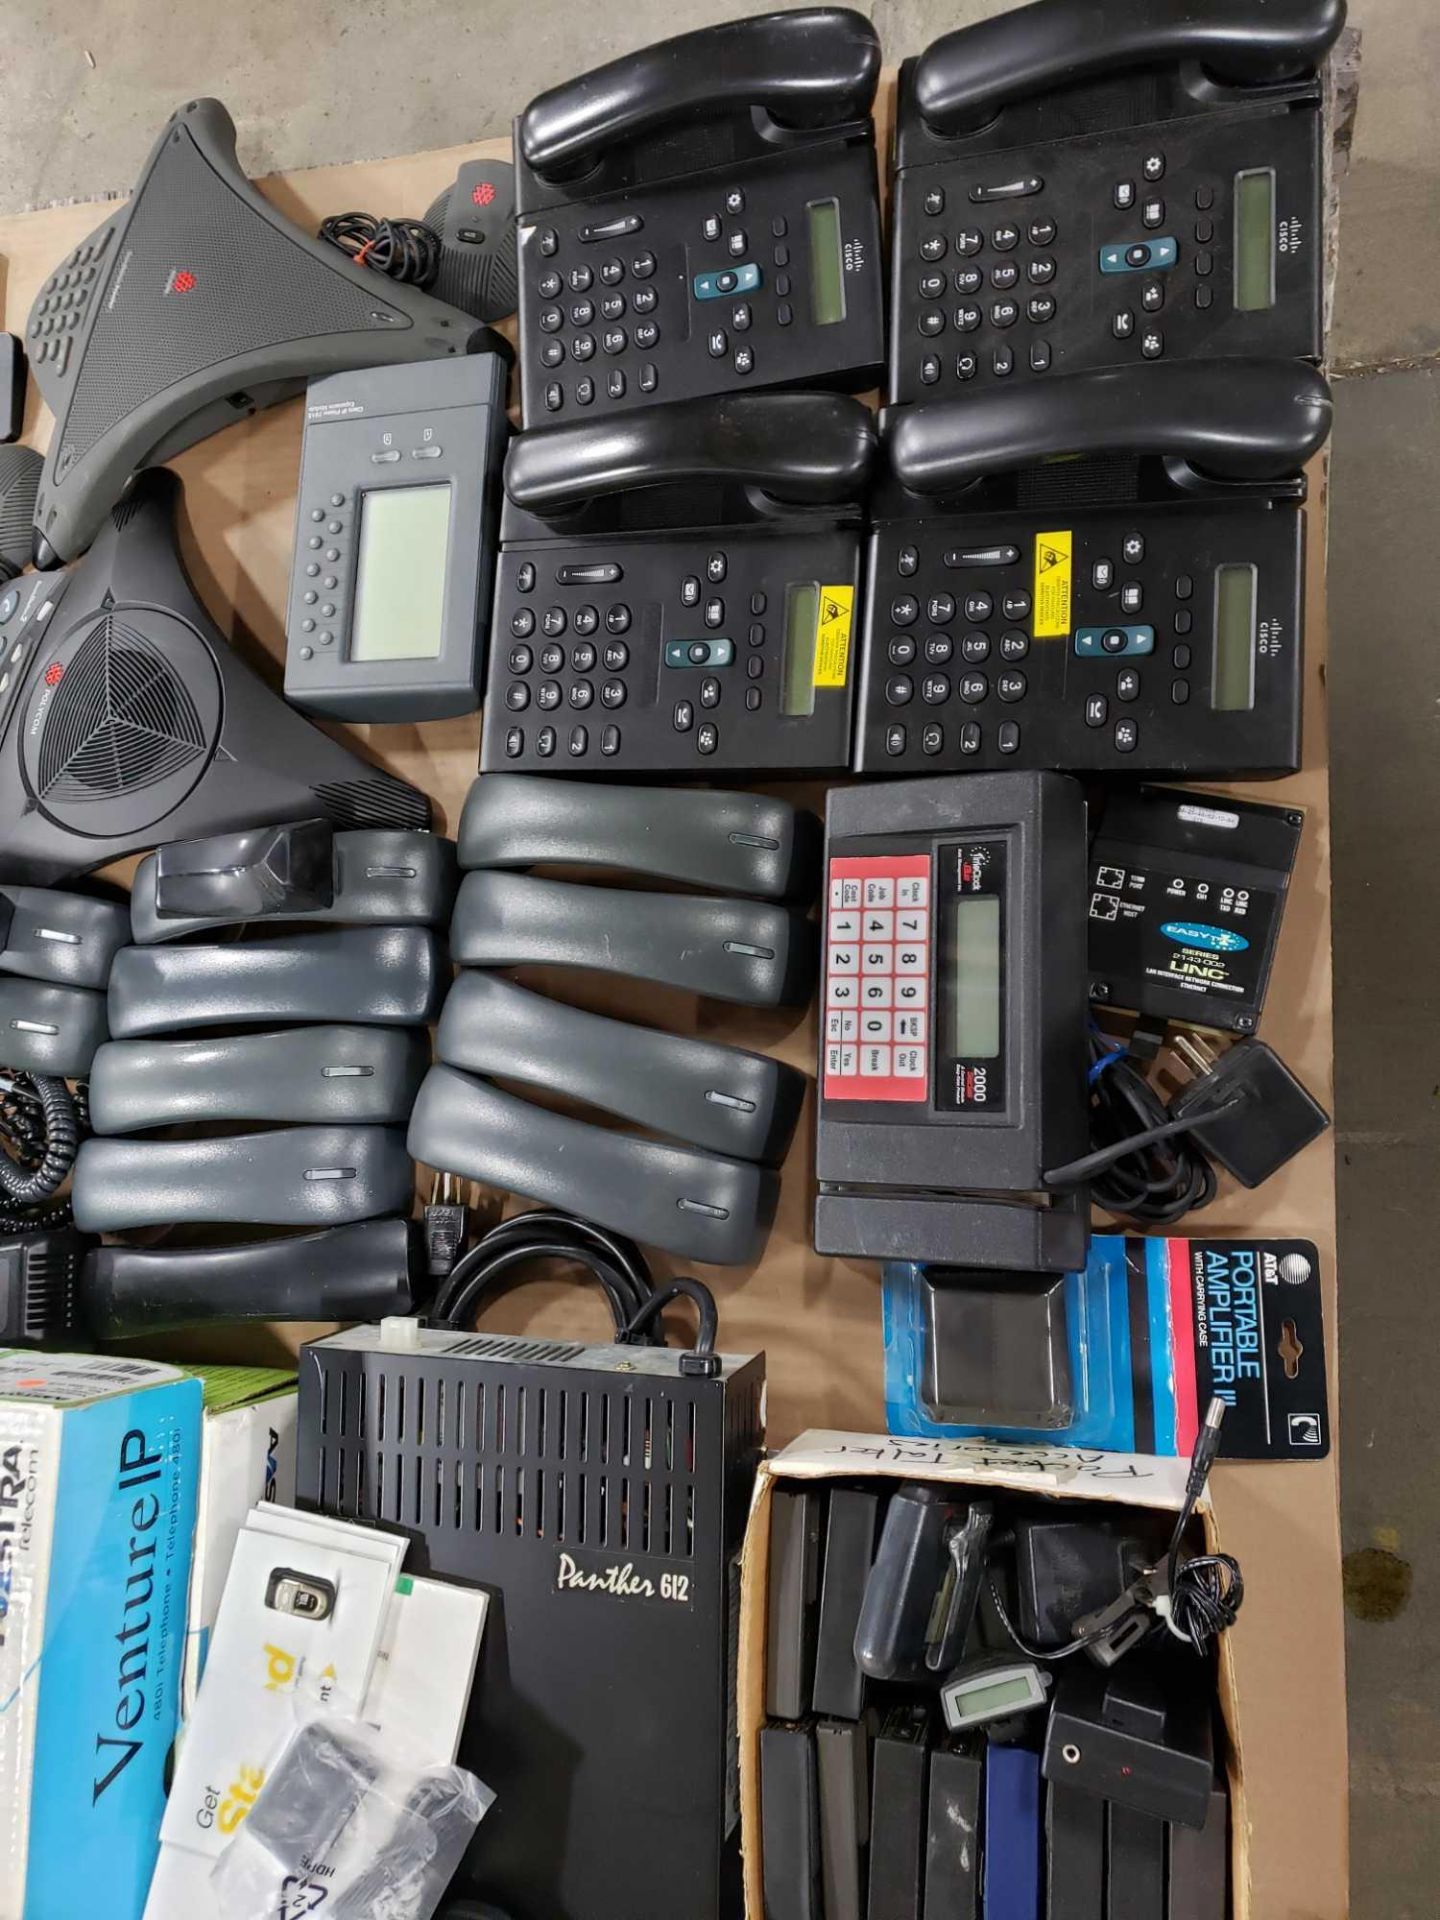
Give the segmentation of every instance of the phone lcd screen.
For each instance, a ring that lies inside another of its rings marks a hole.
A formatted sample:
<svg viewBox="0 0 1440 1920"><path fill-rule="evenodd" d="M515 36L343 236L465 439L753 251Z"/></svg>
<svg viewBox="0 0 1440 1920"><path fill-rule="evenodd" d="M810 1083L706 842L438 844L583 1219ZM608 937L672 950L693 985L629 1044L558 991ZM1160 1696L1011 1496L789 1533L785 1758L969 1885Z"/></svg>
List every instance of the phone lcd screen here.
<svg viewBox="0 0 1440 1920"><path fill-rule="evenodd" d="M1234 184L1235 253L1234 260L1234 305L1238 311L1256 311L1273 307L1275 299L1275 174L1273 169L1251 169L1236 174Z"/></svg>
<svg viewBox="0 0 1440 1920"><path fill-rule="evenodd" d="M960 896L953 905L953 1057L962 1060L996 1059L1000 1051L1001 963L1001 899L996 893Z"/></svg>
<svg viewBox="0 0 1440 1920"><path fill-rule="evenodd" d="M1037 1683L1027 1671L986 1682L975 1682L956 1689L956 1715L967 1720L987 1718L1011 1709L1022 1709L1036 1704L1043 1699L1043 1689L1037 1690Z"/></svg>
<svg viewBox="0 0 1440 1920"><path fill-rule="evenodd" d="M448 556L451 486L441 484L378 489L362 495L355 597L349 658L370 662L434 659L441 654L446 567Z"/></svg>
<svg viewBox="0 0 1440 1920"><path fill-rule="evenodd" d="M842 234L838 200L833 198L809 203L807 207L810 270L811 314L815 325L827 325L842 322L846 314Z"/></svg>
<svg viewBox="0 0 1440 1920"><path fill-rule="evenodd" d="M815 707L815 670L821 590L815 582L791 582L786 586L781 685L781 711L787 717L804 717L813 714Z"/></svg>
<svg viewBox="0 0 1440 1920"><path fill-rule="evenodd" d="M1256 649L1256 568L1247 564L1225 564L1216 569L1214 658L1211 703L1215 711L1238 711L1254 708Z"/></svg>

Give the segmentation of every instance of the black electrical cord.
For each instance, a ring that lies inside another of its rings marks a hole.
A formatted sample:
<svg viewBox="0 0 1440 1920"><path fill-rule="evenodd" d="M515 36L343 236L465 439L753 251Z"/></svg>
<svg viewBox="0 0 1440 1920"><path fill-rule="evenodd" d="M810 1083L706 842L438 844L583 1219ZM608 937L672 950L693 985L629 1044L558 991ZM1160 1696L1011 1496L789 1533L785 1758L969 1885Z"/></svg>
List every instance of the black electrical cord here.
<svg viewBox="0 0 1440 1920"><path fill-rule="evenodd" d="M1226 1406L1217 1398L1212 1398L1193 1450L1185 1495L1165 1557L1171 1631L1201 1651L1222 1631L1234 1625L1244 1598L1244 1581L1238 1562L1229 1553L1199 1554L1180 1562L1183 1536L1218 1453L1221 1423Z"/></svg>
<svg viewBox="0 0 1440 1920"><path fill-rule="evenodd" d="M1143 1604L1155 1608L1155 1630L1163 1627L1201 1653L1219 1633L1234 1625L1244 1598L1244 1581L1238 1562L1229 1554L1213 1552L1180 1559L1183 1537L1217 1456L1224 1403L1212 1398L1192 1452L1185 1494L1164 1556L1143 1578ZM1110 1626L1095 1627L1053 1650L1028 1644L1013 1623L992 1573L987 1569L987 1583L993 1607L1007 1636L1026 1658L1044 1664L1064 1660L1109 1637ZM1163 1587L1152 1584L1161 1565L1165 1570Z"/></svg>
<svg viewBox="0 0 1440 1920"><path fill-rule="evenodd" d="M633 1241L584 1220L557 1211L537 1210L501 1221L458 1261L437 1292L428 1316L432 1325L454 1329L469 1328L483 1304L523 1266L538 1260L558 1260L579 1265L607 1293L618 1342L665 1345L661 1315L666 1304L684 1296L699 1309L700 1327L694 1353L713 1355L717 1330L717 1311L711 1290L689 1276L674 1279L657 1292L644 1257Z"/></svg>
<svg viewBox="0 0 1440 1920"><path fill-rule="evenodd" d="M440 268L442 244L439 235L425 223L412 219L388 219L357 210L329 217L319 227L319 237L343 251L358 264L373 269L397 281L424 289L432 285Z"/></svg>
<svg viewBox="0 0 1440 1920"><path fill-rule="evenodd" d="M0 1074L0 1209L0 1231L25 1234L68 1224L72 1214L68 1200L47 1206L72 1169L82 1132L88 1130L88 1104L83 1091L74 1096L62 1078L6 1070Z"/></svg>
<svg viewBox="0 0 1440 1920"><path fill-rule="evenodd" d="M1167 1225L1210 1203L1216 1193L1216 1176L1207 1156L1190 1136L1192 1128L1241 1103L1243 1095L1178 1121L1124 1048L1092 1030L1090 1080L1092 1152L1045 1174L1046 1186L1062 1188L1090 1181L1092 1199L1111 1213L1152 1225Z"/></svg>
<svg viewBox="0 0 1440 1920"><path fill-rule="evenodd" d="M718 1331L718 1314L713 1294L707 1286L690 1276L678 1276L643 1304L624 1330L624 1338L633 1340L646 1331L658 1320L665 1307L680 1298L688 1298L697 1306L699 1326L693 1352L707 1356L714 1355Z"/></svg>

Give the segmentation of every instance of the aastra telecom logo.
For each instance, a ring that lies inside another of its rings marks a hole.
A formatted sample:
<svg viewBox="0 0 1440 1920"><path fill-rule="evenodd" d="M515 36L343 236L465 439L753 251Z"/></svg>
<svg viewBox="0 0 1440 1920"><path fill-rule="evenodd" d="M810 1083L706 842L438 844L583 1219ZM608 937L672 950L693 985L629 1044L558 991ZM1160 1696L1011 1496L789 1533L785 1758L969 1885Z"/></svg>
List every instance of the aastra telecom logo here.
<svg viewBox="0 0 1440 1920"><path fill-rule="evenodd" d="M485 181L477 184L472 188L472 203L479 207L488 206L494 202L496 195L495 187L492 182Z"/></svg>
<svg viewBox="0 0 1440 1920"><path fill-rule="evenodd" d="M165 296L187 294L195 289L197 282L195 274L187 268L172 268L167 278L164 290Z"/></svg>

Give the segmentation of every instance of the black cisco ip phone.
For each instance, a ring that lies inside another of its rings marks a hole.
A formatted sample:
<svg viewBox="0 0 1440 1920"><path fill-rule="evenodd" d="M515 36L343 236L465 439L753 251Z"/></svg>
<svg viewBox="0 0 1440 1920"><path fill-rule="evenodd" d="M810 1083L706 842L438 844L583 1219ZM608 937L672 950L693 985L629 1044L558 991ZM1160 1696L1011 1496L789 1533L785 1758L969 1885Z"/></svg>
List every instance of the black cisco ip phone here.
<svg viewBox="0 0 1440 1920"><path fill-rule="evenodd" d="M884 356L882 278L872 106L880 70L879 40L866 17L846 8L810 8L727 22L642 49L533 99L515 124L523 421L529 427L554 417L753 386L817 384L859 390L877 383Z"/></svg>
<svg viewBox="0 0 1440 1920"><path fill-rule="evenodd" d="M814 772L843 769L849 762L853 706L852 621L859 617L860 517L875 446L873 415L859 400L841 394L709 395L635 412L618 421L575 422L525 433L513 441L507 459L496 601L481 756L486 769L582 773Z"/></svg>
<svg viewBox="0 0 1440 1920"><path fill-rule="evenodd" d="M1097 366L1210 356L1320 356L1322 345L1322 89L1316 71L1344 24L1345 0L1037 0L1036 4L946 34L902 68L899 90L889 398L900 402Z"/></svg>
<svg viewBox="0 0 1440 1920"><path fill-rule="evenodd" d="M890 477L873 510L855 764L859 772L897 773L1014 767L1132 774L1269 776L1300 764L1304 464L1328 435L1332 402L1323 376L1303 361L1234 360L1080 372L1030 387L994 387L971 398L887 410L881 430Z"/></svg>

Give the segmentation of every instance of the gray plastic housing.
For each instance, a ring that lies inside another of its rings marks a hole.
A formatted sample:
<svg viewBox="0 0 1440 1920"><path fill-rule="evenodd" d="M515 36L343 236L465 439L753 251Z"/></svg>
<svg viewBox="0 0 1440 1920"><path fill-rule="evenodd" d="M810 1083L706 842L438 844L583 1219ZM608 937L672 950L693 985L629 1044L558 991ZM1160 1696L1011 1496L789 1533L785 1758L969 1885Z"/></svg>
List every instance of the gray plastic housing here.
<svg viewBox="0 0 1440 1920"><path fill-rule="evenodd" d="M129 941L129 919L124 905L55 889L5 885L0 892L0 973L61 985L104 990L114 956Z"/></svg>
<svg viewBox="0 0 1440 1920"><path fill-rule="evenodd" d="M0 1062L14 1070L79 1079L88 1075L95 1051L108 1037L106 994L84 988L53 985L28 979L0 978Z"/></svg>
<svg viewBox="0 0 1440 1920"><path fill-rule="evenodd" d="M141 1039L111 1041L98 1049L90 1072L90 1108L94 1131L107 1136L205 1120L244 1120L298 1123L405 1125L431 1056L424 1029L329 1024L274 1032L170 1041Z"/></svg>
<svg viewBox="0 0 1440 1920"><path fill-rule="evenodd" d="M447 996L437 1032L436 1057L449 1066L560 1092L666 1135L714 1151L771 1165L783 1159L798 1120L806 1084L803 1074L767 1056L697 1038L669 1034L552 1001L498 975L476 970L461 972Z"/></svg>
<svg viewBox="0 0 1440 1920"><path fill-rule="evenodd" d="M82 1285L85 1317L96 1338L117 1338L203 1323L234 1320L371 1321L413 1310L412 1275L421 1271L418 1224L397 1215L332 1227L311 1233L242 1244L169 1249L108 1244L92 1248L86 1260Z"/></svg>
<svg viewBox="0 0 1440 1920"><path fill-rule="evenodd" d="M451 929L452 952L460 964L489 967L534 964L578 967L650 981L726 1001L765 1007L806 1004L813 986L817 961L817 929L798 909L759 902L614 889L504 872L471 872L461 882Z"/></svg>
<svg viewBox="0 0 1440 1920"><path fill-rule="evenodd" d="M258 844L294 834L301 827L331 835L330 823L318 821L173 844L141 860L131 889L130 930L136 944L150 944L266 917L302 923L445 926L453 905L457 879L454 843L441 836L417 830L375 828L332 832L328 905L300 906L284 898L270 910L258 901L266 879L238 863L263 856ZM182 887L211 896L218 906L215 912L176 914L166 906ZM237 863L234 869L219 864L227 860Z"/></svg>
<svg viewBox="0 0 1440 1920"><path fill-rule="evenodd" d="M562 864L622 870L714 891L774 900L813 899L818 886L821 833L818 819L786 802L763 794L656 786L578 785L575 781L496 772L478 777L467 796L458 833L459 861L464 869L522 868L540 864Z"/></svg>
<svg viewBox="0 0 1440 1920"><path fill-rule="evenodd" d="M74 1222L82 1231L102 1233L147 1226L215 1222L319 1228L409 1211L413 1200L413 1172L402 1132L397 1128L307 1126L223 1137L159 1141L92 1137L81 1144L73 1175Z"/></svg>
<svg viewBox="0 0 1440 1920"><path fill-rule="evenodd" d="M537 1106L450 1067L431 1068L415 1104L408 1135L409 1150L417 1161L568 1211L684 1258L719 1265L746 1265L758 1258L774 1215L778 1194L778 1176L753 1164L613 1131Z"/></svg>
<svg viewBox="0 0 1440 1920"><path fill-rule="evenodd" d="M427 1025L437 1015L447 979L441 946L429 928L387 927L308 932L256 941L191 947L127 947L115 959L109 991L110 1029L116 1038L226 1024L333 1021L388 1025Z"/></svg>
<svg viewBox="0 0 1440 1920"><path fill-rule="evenodd" d="M352 721L396 722L456 716L478 708L484 683L505 448L507 363L498 352L359 369L309 383L287 616L286 699L301 709ZM420 625L415 573L424 563L410 552L411 590L396 607L396 579L386 576L385 533L369 529L385 503L427 504L439 487L447 491L440 599L434 649L413 650L431 637ZM355 626L372 591L379 610L376 646Z"/></svg>

